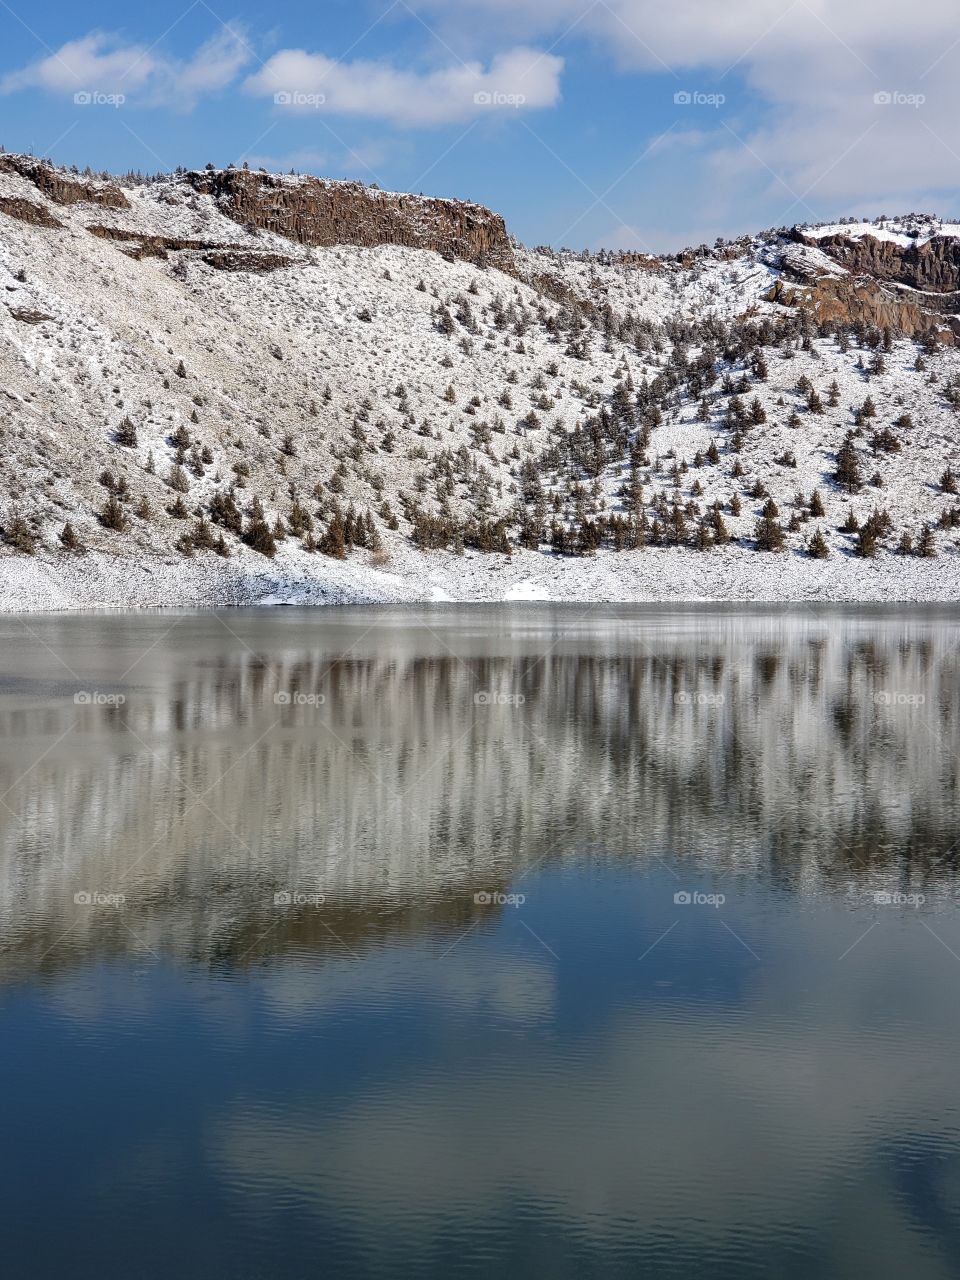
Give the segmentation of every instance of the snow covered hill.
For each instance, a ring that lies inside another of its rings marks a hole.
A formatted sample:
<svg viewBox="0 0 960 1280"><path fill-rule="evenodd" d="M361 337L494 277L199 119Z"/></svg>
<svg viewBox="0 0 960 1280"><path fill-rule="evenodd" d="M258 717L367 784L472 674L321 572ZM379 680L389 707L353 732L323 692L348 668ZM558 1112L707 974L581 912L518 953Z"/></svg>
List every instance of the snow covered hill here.
<svg viewBox="0 0 960 1280"><path fill-rule="evenodd" d="M960 405L960 227L924 216L769 233L664 259L528 251L510 240L500 219L476 205L383 193L363 186L229 170L123 180L67 172L28 157L0 156L0 607L12 610L86 605L449 600L828 599L956 599L960 580L957 410Z"/></svg>

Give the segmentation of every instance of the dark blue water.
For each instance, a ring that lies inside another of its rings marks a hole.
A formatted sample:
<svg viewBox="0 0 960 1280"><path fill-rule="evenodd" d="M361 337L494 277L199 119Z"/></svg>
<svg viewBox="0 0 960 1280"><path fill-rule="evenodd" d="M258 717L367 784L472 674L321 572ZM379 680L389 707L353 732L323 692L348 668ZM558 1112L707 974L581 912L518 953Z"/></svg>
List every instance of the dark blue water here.
<svg viewBox="0 0 960 1280"><path fill-rule="evenodd" d="M5 618L0 625L0 1250L5 1273L18 1277L593 1276L949 1277L960 1249L960 1023L958 611L556 609L528 608Z"/></svg>

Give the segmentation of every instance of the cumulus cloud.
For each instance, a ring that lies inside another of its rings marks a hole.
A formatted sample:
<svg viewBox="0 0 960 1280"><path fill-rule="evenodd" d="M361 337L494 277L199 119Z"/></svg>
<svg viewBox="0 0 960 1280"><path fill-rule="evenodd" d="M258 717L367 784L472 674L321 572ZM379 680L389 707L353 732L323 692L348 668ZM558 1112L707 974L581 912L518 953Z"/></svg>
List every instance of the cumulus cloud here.
<svg viewBox="0 0 960 1280"><path fill-rule="evenodd" d="M105 32L92 32L82 38L65 43L58 50L0 79L0 95L28 89L36 89L55 94L72 95L92 92L139 100L142 105L190 110L202 96L221 91L233 83L252 56L241 29L226 28L198 48L193 56L184 60L169 59L145 45L125 43L118 36Z"/></svg>
<svg viewBox="0 0 960 1280"><path fill-rule="evenodd" d="M954 143L954 122L960 110L960 31L955 0L927 0L909 11L897 0L740 0L733 6L710 0L607 0L585 11L582 0L409 0L452 41L478 30L495 30L500 39L589 38L598 43L621 72L657 73L667 96L678 90L726 94L726 106L709 121L700 156L704 193L719 210L727 201L743 207L745 188L800 220L836 206L883 195L907 204L926 193L956 188L960 174L960 144Z"/></svg>
<svg viewBox="0 0 960 1280"><path fill-rule="evenodd" d="M279 51L245 84L250 93L271 97L285 110L306 112L321 110L328 113L379 119L403 126L433 126L467 121L487 113L554 106L559 101L563 58L525 47L517 47L496 55L487 67L473 60L423 72L401 69L383 61L336 62L322 54L293 49Z"/></svg>
<svg viewBox="0 0 960 1280"><path fill-rule="evenodd" d="M0 82L0 92L7 94L29 88L37 88L53 93L71 93L94 86L104 92L119 92L121 84L128 90L138 89L148 81L155 68L155 62L145 47L136 45L120 45L116 38L104 33L94 32L78 40L65 43L59 50L17 71L5 75Z"/></svg>

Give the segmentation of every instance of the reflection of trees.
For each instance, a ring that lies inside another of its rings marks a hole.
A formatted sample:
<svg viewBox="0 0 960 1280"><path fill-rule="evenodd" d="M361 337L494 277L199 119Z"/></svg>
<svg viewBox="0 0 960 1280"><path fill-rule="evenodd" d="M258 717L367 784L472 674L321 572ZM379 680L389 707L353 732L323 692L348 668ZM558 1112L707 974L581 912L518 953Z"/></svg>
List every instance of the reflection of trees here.
<svg viewBox="0 0 960 1280"><path fill-rule="evenodd" d="M936 885L953 877L958 777L957 668L952 627L879 621L869 635L840 622L767 625L713 617L703 631L586 633L561 642L451 635L449 643L405 646L393 657L371 645L341 657L312 638L261 654L227 644L211 659L163 667L147 691L131 689L124 707L76 707L68 696L0 703L0 734L7 747L0 757L0 792L18 780L24 758L44 757L10 795L20 819L0 818L0 926L11 948L38 957L69 926L78 945L132 946L124 926L99 914L78 920L72 897L78 889L122 890L128 898L122 921L148 946L202 959L256 957L289 946L359 946L404 932L460 930L474 919L473 891L506 887L527 869L549 860L619 859L642 865L654 854L765 878L787 888L834 891L881 868ZM289 911L278 924L271 895L282 888L325 893L323 913ZM878 706L875 695L884 689L925 696L923 707ZM477 706L477 691L524 699L521 705ZM276 704L276 693L323 696L322 705Z"/></svg>

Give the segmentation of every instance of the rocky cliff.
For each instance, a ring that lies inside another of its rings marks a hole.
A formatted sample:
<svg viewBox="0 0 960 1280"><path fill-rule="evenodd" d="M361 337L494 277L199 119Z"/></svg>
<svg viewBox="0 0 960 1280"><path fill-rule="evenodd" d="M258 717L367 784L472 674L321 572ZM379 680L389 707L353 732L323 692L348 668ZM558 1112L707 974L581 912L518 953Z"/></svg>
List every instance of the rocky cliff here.
<svg viewBox="0 0 960 1280"><path fill-rule="evenodd" d="M954 345L960 336L960 322L954 317L941 314L943 300L923 298L922 304L914 297L898 295L895 288L886 288L873 279L862 277L823 277L811 283L793 284L784 279L776 281L765 297L766 301L785 306L809 308L818 322L875 326L882 329L888 328L907 337L922 337L934 333L944 345Z"/></svg>
<svg viewBox="0 0 960 1280"><path fill-rule="evenodd" d="M41 193L54 203L65 206L81 203L91 203L105 208L124 209L129 208L129 202L121 189L112 183L99 181L55 167L48 161L26 156L0 153L0 173L14 173L32 182Z"/></svg>
<svg viewBox="0 0 960 1280"><path fill-rule="evenodd" d="M951 236L935 236L928 240L904 246L893 240L867 235L856 237L830 235L815 240L800 236L803 242L816 246L854 275L868 275L877 280L904 285L914 289L937 293L956 293L960 288L960 241Z"/></svg>
<svg viewBox="0 0 960 1280"><path fill-rule="evenodd" d="M276 233L301 244L324 247L342 243L364 247L391 245L434 250L443 256L514 271L513 249L502 218L481 206L463 201L388 193L354 182L330 182L310 177L287 177L237 169L188 172L184 179L198 192L213 196L222 212L240 224Z"/></svg>
<svg viewBox="0 0 960 1280"><path fill-rule="evenodd" d="M955 236L937 235L905 245L895 238L871 234L846 235L842 233L815 236L795 227L780 261L781 276L766 295L766 300L780 305L809 307L821 322L871 325L892 330L908 337L935 334L949 346L960 338L960 242Z"/></svg>

